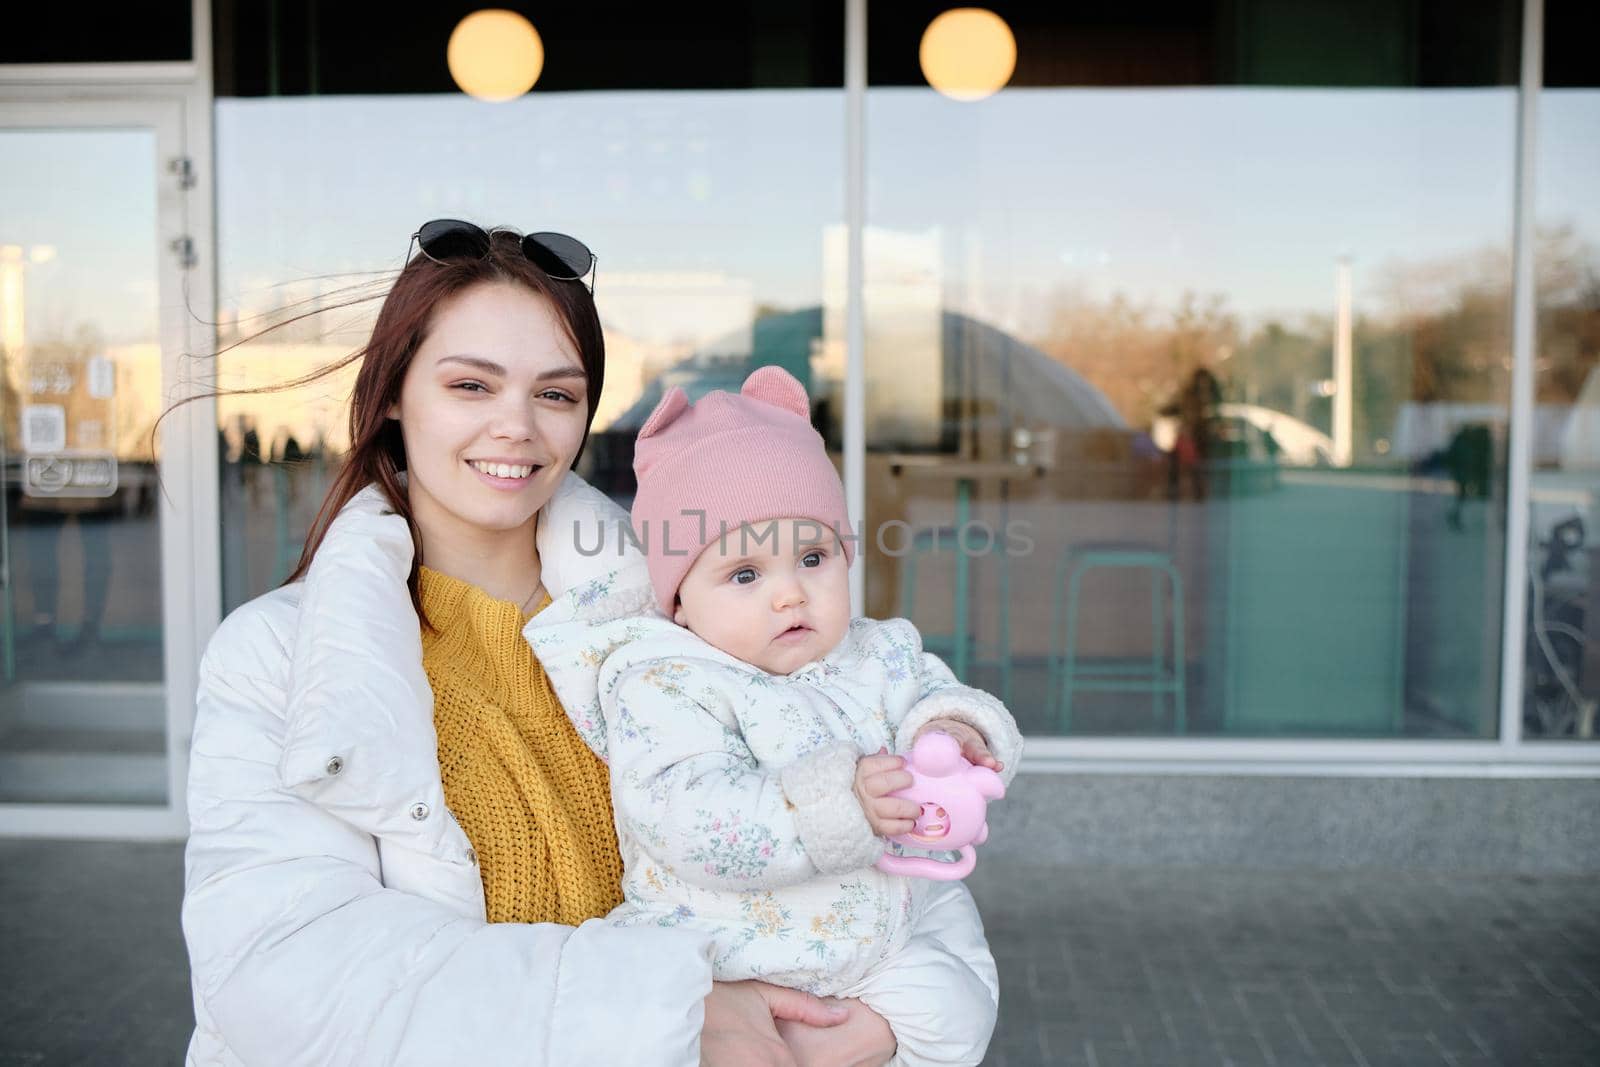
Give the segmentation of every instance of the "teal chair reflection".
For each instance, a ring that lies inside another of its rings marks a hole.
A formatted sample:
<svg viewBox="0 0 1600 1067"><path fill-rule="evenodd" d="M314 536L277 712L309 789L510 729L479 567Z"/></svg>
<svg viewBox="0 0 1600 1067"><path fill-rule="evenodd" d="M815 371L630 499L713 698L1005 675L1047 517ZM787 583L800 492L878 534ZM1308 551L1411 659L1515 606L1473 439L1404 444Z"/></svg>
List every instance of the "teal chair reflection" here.
<svg viewBox="0 0 1600 1067"><path fill-rule="evenodd" d="M1049 660L1049 703L1052 716L1060 733L1070 733L1074 693L1087 691L1149 693L1153 723L1160 725L1164 703L1170 698L1174 733L1186 732L1184 605L1182 581L1169 553L1140 546L1113 544L1076 546L1065 552L1058 567ZM1095 569L1124 569L1148 571L1151 579L1150 652L1149 659L1082 660L1078 655L1081 593L1084 576ZM1163 590L1170 587L1170 616ZM1171 667L1165 660L1168 646L1173 654Z"/></svg>
<svg viewBox="0 0 1600 1067"><path fill-rule="evenodd" d="M961 681L968 684L972 668L998 668L1000 680L1000 699L1009 705L1011 697L1010 573L1008 557L1002 546L992 545L984 556L997 560L1000 602L998 643L991 658L978 658L986 651L980 648L972 631L970 611L971 592L963 578L970 575L971 567L955 567L955 558L958 548L956 528L947 526L916 531L901 559L899 615L915 623L918 560L920 556L949 554L950 565L957 574L953 596L952 633L922 633L923 648L945 658Z"/></svg>

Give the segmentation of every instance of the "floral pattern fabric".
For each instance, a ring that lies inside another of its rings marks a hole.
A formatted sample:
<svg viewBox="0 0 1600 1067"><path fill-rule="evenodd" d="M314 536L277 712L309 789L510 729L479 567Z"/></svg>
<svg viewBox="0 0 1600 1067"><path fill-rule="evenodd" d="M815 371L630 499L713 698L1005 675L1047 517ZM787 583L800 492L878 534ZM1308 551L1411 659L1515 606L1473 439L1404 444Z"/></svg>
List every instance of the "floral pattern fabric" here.
<svg viewBox="0 0 1600 1067"><path fill-rule="evenodd" d="M606 619L600 592L597 611L577 622L525 631L583 738L608 761L623 861L625 902L610 917L619 925L694 926L714 935L714 975L723 980L758 978L826 996L849 986L903 945L915 923L926 883L865 868L841 876L821 874L808 856L777 772L824 746L848 742L864 755L896 746L899 728L920 701L965 690L938 659L923 652L917 630L905 620L856 619L836 650L787 676L772 675L729 656L658 614ZM993 697L966 690L992 705Z"/></svg>

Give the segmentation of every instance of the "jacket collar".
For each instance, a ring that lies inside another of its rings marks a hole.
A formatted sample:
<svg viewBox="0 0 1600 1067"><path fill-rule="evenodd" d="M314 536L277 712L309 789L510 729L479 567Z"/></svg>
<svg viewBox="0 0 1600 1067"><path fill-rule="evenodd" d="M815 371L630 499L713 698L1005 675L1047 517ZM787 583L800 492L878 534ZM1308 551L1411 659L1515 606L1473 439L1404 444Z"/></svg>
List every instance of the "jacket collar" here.
<svg viewBox="0 0 1600 1067"><path fill-rule="evenodd" d="M464 839L445 808L433 721L433 696L423 668L420 627L406 585L414 556L410 530L378 486L372 484L346 504L329 527L304 580L291 653L291 675L279 772L283 784L373 835L411 839L415 846L435 850L446 840ZM649 585L642 554L626 535L627 513L570 471L540 513L535 532L544 582L555 601L536 618L571 618L605 594Z"/></svg>
<svg viewBox="0 0 1600 1067"><path fill-rule="evenodd" d="M602 493L570 473L539 515L535 538L540 555L544 584L553 601L528 624L540 628L577 620L591 621L642 614L653 600L645 556L633 535L628 514Z"/></svg>

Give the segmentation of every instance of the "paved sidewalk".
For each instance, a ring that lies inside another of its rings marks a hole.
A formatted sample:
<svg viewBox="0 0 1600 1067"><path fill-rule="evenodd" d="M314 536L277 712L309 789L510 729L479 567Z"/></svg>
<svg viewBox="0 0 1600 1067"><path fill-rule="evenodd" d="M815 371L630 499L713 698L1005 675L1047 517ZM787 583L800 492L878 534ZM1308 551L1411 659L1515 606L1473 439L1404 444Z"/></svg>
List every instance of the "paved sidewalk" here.
<svg viewBox="0 0 1600 1067"><path fill-rule="evenodd" d="M1068 1064L1453 1065L1600 1065L1600 878L1293 871L982 867L973 882L1003 978L1001 1020L988 1062L997 1065Z"/></svg>
<svg viewBox="0 0 1600 1067"><path fill-rule="evenodd" d="M1012 1067L1046 1064L1319 1065L1600 1065L1600 878L1296 871L1053 868L981 862L971 882L984 912L1004 985L1000 1027L987 1063ZM181 886L181 846L0 840L0 1064L179 1064L191 1023L185 958L176 916Z"/></svg>

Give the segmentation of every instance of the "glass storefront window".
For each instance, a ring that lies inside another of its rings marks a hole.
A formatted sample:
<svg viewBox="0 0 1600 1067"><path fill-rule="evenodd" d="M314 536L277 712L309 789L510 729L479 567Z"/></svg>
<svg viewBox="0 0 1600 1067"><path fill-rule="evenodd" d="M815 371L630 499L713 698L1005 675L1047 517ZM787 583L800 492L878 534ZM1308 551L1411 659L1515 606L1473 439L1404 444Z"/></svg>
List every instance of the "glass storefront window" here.
<svg viewBox="0 0 1600 1067"><path fill-rule="evenodd" d="M867 526L906 522L913 532L866 556L868 615L908 614L971 682L1004 694L1028 734L1488 738L1497 734L1516 104L1517 4L1474 4L1435 20L1409 4L1301 5L1261 2L1217 7L1137 4L1107 13L995 3L1015 45L1014 72L1001 91L974 101L930 89L923 36L944 4L870 5L866 245Z"/></svg>
<svg viewBox="0 0 1600 1067"><path fill-rule="evenodd" d="M1312 5L1257 1L1224 5L1131 4L1106 12L995 3L1002 88L989 95L952 88L923 37L948 4L869 4L866 272L866 612L911 617L964 678L1004 695L1031 735L1489 739L1498 736L1519 3ZM546 64L533 93L506 105L470 100L451 84L443 44L468 6L443 5L397 34L365 4L277 12L221 4L216 21L220 387L278 384L337 360L359 345L416 223L443 215L576 233L600 254L597 296L608 338L607 391L580 472L627 505L633 433L666 386L734 387L752 366L776 362L806 381L830 447L842 448L846 310L841 3L764 12L711 8L678 19L633 11L628 34L576 9L539 16ZM1542 95L1539 215L1540 342L1524 731L1531 737L1592 736L1600 643L1587 640L1595 479L1582 448L1595 316L1594 91L1563 74ZM298 391L225 396L220 404L225 607L269 589L289 571L341 453L351 369ZM393 62L371 64L374 31ZM1550 4L1550 34L1573 6Z"/></svg>
<svg viewBox="0 0 1600 1067"><path fill-rule="evenodd" d="M0 326L0 471L4 485L0 517L0 802L162 805L167 800L167 738L159 471L151 436L165 396L160 326L157 132L152 128L99 126L10 128L0 119Z"/></svg>
<svg viewBox="0 0 1600 1067"><path fill-rule="evenodd" d="M598 254L596 297L607 339L607 386L579 472L626 505L632 499L632 438L667 386L682 385L693 395L739 383L758 364L782 364L824 398L843 369L821 345L825 241L843 215L842 4L819 3L767 14L709 9L650 14L628 34L586 8L537 17L546 70L530 95L499 105L471 99L450 87L444 57L453 17L404 26L410 64L397 62L352 81L367 41L358 20L342 12L319 23L315 54L298 34L270 49L241 29L219 45L219 84L240 92L342 93L223 98L216 103L220 342L218 374L224 390L272 385L333 362L362 343L382 294L419 222L445 216L577 235ZM281 581L292 566L345 443L344 407L354 369L297 391L224 396L220 402L225 607L229 609ZM316 312L262 336L265 325ZM819 404L819 424L837 419Z"/></svg>
<svg viewBox="0 0 1600 1067"><path fill-rule="evenodd" d="M1600 200L1600 85L1582 40L1592 40L1596 19L1591 5L1553 3L1546 11L1546 87L1539 97L1535 261L1537 313L1537 348L1528 549L1528 613L1522 723L1527 738L1595 740L1600 692L1600 434Z"/></svg>

